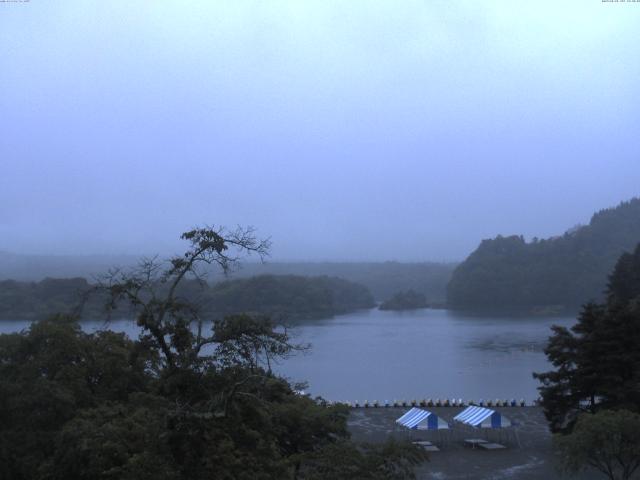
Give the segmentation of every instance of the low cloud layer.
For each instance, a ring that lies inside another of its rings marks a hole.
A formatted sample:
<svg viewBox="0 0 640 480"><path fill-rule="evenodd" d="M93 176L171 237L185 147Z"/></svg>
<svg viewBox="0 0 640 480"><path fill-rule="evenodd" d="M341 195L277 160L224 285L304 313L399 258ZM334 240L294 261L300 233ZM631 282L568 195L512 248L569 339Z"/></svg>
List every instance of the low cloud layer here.
<svg viewBox="0 0 640 480"><path fill-rule="evenodd" d="M169 253L180 250L179 233L195 224L254 225L262 235L272 237L274 259L345 260L452 260L464 258L482 238L513 233L542 237L558 234L602 208L640 194L640 94L639 5L590 2L396 2L92 2L85 1L0 3L0 72L0 249L20 253Z"/></svg>

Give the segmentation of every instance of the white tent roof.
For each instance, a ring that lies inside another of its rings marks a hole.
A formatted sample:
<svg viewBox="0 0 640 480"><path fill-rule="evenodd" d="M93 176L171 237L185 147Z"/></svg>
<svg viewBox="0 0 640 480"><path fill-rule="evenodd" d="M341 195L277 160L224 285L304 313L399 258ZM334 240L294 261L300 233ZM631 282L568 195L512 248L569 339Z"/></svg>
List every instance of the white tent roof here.
<svg viewBox="0 0 640 480"><path fill-rule="evenodd" d="M431 412L417 408L412 408L402 416L395 421L397 423L409 429L428 430L448 429L449 427L446 421L443 420Z"/></svg>
<svg viewBox="0 0 640 480"><path fill-rule="evenodd" d="M454 417L454 420L474 427L485 428L498 428L507 427L512 425L511 421L507 418L503 416L498 412L487 408L475 406L470 406Z"/></svg>

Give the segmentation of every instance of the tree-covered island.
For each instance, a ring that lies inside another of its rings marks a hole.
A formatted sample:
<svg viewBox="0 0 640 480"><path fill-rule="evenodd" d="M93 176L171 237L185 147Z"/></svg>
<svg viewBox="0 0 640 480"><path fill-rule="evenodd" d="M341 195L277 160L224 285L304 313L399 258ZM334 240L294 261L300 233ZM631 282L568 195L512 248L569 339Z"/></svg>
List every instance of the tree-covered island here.
<svg viewBox="0 0 640 480"><path fill-rule="evenodd" d="M183 300L197 304L202 312L210 318L221 318L226 315L244 313L273 316L281 319L292 320L325 318L374 306L374 299L366 287L340 278L323 276L309 277L290 275L262 275L254 277L228 280L210 285L202 279L184 278L176 291ZM58 312L74 314L79 313L76 308L85 293L96 287L83 278L57 279L48 278L38 282L20 282L12 280L0 281L0 320L32 320L41 319ZM83 319L104 319L103 299L99 293L85 299L81 315ZM126 317L134 314L127 306L115 313Z"/></svg>
<svg viewBox="0 0 640 480"><path fill-rule="evenodd" d="M410 310L424 308L429 306L425 295L410 289L410 290L398 292L389 299L382 303L379 307L380 310L393 310L397 311L404 310Z"/></svg>

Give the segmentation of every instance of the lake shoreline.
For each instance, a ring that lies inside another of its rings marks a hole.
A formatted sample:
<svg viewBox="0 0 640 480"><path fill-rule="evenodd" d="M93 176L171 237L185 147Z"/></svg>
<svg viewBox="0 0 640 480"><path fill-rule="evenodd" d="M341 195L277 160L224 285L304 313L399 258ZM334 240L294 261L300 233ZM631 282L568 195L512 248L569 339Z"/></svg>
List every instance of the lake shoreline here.
<svg viewBox="0 0 640 480"><path fill-rule="evenodd" d="M547 371L551 368L543 352L553 324L569 327L576 321L571 317L470 317L446 310L427 309L398 312L371 309L320 320L289 322L289 332L294 343L311 344L310 351L296 355L275 366L275 371L295 383L308 382L307 392L314 396L320 396L330 401L369 402L420 401L424 399L461 399L465 402L501 399L523 399L529 404L538 398L537 383L531 373ZM80 321L81 328L88 333L107 328L136 338L140 330L132 320L114 319L109 322L99 321ZM29 327L30 321L0 321L0 333L18 332Z"/></svg>

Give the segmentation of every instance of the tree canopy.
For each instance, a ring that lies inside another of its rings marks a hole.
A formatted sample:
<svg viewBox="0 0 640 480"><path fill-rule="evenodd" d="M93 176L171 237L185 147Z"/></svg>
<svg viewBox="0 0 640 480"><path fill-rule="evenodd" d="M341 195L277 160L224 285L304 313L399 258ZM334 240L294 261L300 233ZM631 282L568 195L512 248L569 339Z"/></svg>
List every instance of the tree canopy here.
<svg viewBox="0 0 640 480"><path fill-rule="evenodd" d="M455 269L447 288L447 302L452 308L467 309L510 309L534 311L577 310L586 300L602 301L608 274L621 254L634 248L640 237L640 198L635 198L614 208L602 210L593 215L589 224L571 229L561 236L527 242L522 236L499 236L491 240L483 240L477 249Z"/></svg>
<svg viewBox="0 0 640 480"><path fill-rule="evenodd" d="M254 277L221 281L210 285L204 278L196 279L191 276L182 280L174 293L186 303L197 305L200 313L210 319L219 318L232 314L248 313L256 315L266 315L285 320L295 320L324 318L374 306L373 297L366 287L340 278L323 276L317 277L308 277L289 275L263 275ZM84 278L71 279L48 279L35 283L8 281L0 282L0 319L39 319L58 312L74 314L83 293L94 288ZM103 308L104 296L95 295L84 301L81 318L94 320L106 318L106 313ZM135 316L135 308L130 312L128 302L120 300L115 303L122 308L121 314ZM169 288L167 284L162 284L160 279L156 279L155 287L159 292Z"/></svg>
<svg viewBox="0 0 640 480"><path fill-rule="evenodd" d="M597 470L612 480L629 480L640 466L640 415L625 410L615 411L603 410L595 414L585 414L580 416L572 433L568 435L555 437L554 442L559 454L562 470L571 473L579 473L587 467L591 467Z"/></svg>
<svg viewBox="0 0 640 480"><path fill-rule="evenodd" d="M570 432L580 413L594 413L606 409L624 409L640 413L640 311L640 243L633 253L622 254L609 278L606 304L590 303L584 306L576 324L569 329L555 326L545 353L554 367L552 371L534 374L541 382L540 392L545 413L550 422L553 431Z"/></svg>
<svg viewBox="0 0 640 480"><path fill-rule="evenodd" d="M266 253L267 244L256 239L250 230L204 229L194 229L182 236L190 244L185 254L166 261L144 260L132 271L113 271L103 277L97 288L109 309L124 301L133 304L141 334L137 340L107 330L84 333L74 317L59 315L33 324L26 332L0 335L0 477L16 480L111 479L195 480L202 479L293 479L320 478L328 468L334 478L413 478L412 466L426 459L424 452L411 445L358 446L350 442L346 424L348 408L298 394L296 387L270 370L271 361L291 354L304 346L292 344L286 330L273 324L269 318L236 314L207 324L196 304L185 302L179 292L185 281L202 282L202 265L215 264L227 270L242 252Z"/></svg>
<svg viewBox="0 0 640 480"><path fill-rule="evenodd" d="M408 310L413 309L426 308L428 305L425 295L410 289L410 290L398 292L379 306L380 310Z"/></svg>
<svg viewBox="0 0 640 480"><path fill-rule="evenodd" d="M216 284L207 292L204 302L213 315L220 315L240 313L249 313L272 316L287 319L305 319L324 318L361 309L374 307L373 297L366 287L340 278L323 276L317 277L306 277L290 275L262 275L257 277L230 280Z"/></svg>

